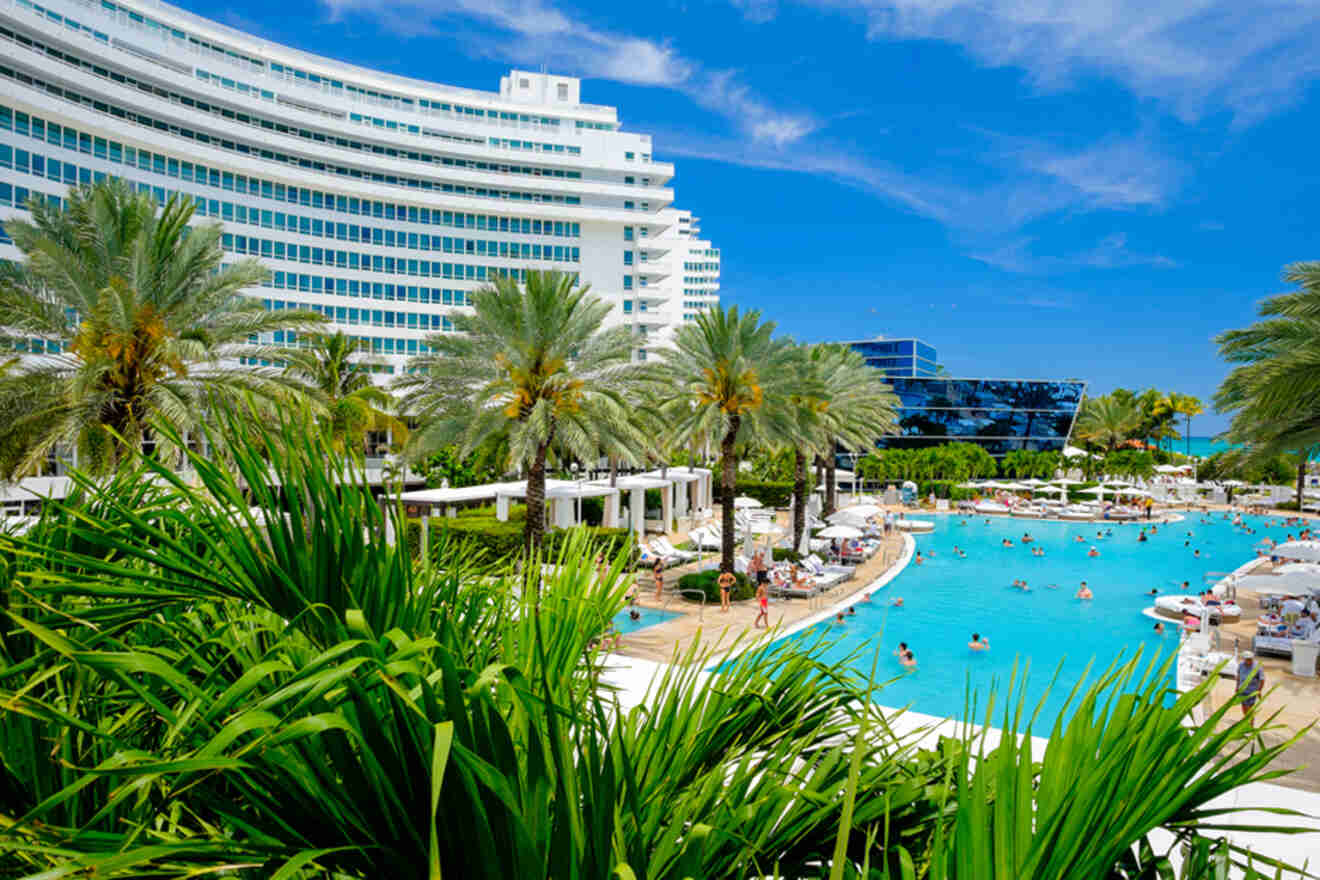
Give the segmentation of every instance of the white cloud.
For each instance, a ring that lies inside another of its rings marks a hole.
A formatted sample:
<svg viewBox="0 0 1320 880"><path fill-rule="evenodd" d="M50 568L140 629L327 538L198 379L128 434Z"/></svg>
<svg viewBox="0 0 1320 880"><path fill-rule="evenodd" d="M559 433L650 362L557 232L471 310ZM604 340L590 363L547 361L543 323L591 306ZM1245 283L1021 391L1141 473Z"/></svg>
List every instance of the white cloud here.
<svg viewBox="0 0 1320 880"><path fill-rule="evenodd" d="M1062 255L1038 254L1033 251L1034 238L1018 238L989 251L972 253L973 258L1002 270L1018 273L1041 274L1077 269L1116 269L1142 266L1161 268L1176 268L1177 262L1163 255L1137 252L1128 248L1126 233L1110 234L1092 247L1076 253Z"/></svg>
<svg viewBox="0 0 1320 880"><path fill-rule="evenodd" d="M1320 56L1313 49L1320 37L1320 4L1312 0L979 0L801 0L808 4L861 15L871 39L933 39L962 45L984 65L1019 67L1029 72L1037 87L1052 91L1067 87L1080 73L1098 73L1116 79L1138 96L1160 100L1186 121L1223 109L1230 111L1239 125L1252 123L1295 101L1320 71Z"/></svg>
<svg viewBox="0 0 1320 880"><path fill-rule="evenodd" d="M712 70L684 56L670 44L632 35L596 28L540 0L321 0L333 19L364 13L402 37L439 35L442 23L451 20L479 23L490 31L464 34L459 44L469 54L534 66L546 65L562 72L632 84L673 89L731 121L746 137L783 148L815 131L819 124L808 114L781 110L755 95L731 70Z"/></svg>

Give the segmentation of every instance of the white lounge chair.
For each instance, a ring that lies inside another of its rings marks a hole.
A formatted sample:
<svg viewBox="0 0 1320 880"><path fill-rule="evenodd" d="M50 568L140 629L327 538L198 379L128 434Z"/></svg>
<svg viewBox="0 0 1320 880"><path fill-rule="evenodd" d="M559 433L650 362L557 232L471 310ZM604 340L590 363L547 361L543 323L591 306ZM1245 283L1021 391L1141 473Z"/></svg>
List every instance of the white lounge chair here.
<svg viewBox="0 0 1320 880"><path fill-rule="evenodd" d="M674 547L667 536L661 536L652 540L651 545L662 553L679 559L685 562L691 561L697 559L699 554L691 551L680 550Z"/></svg>

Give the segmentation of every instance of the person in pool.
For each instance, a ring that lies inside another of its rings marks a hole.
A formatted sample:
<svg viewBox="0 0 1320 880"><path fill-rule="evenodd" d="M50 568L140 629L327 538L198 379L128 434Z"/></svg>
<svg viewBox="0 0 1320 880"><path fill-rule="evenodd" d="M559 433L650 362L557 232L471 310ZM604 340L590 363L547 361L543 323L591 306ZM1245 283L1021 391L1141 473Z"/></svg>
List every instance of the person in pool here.
<svg viewBox="0 0 1320 880"><path fill-rule="evenodd" d="M918 550L916 553L914 561L919 565L924 563L924 559L922 553Z"/></svg>
<svg viewBox="0 0 1320 880"><path fill-rule="evenodd" d="M1144 530L1139 533L1138 542L1147 542L1148 538L1146 533Z"/></svg>
<svg viewBox="0 0 1320 880"><path fill-rule="evenodd" d="M1153 628L1155 633L1158 635L1163 635L1165 632L1165 628L1162 622L1155 623Z"/></svg>
<svg viewBox="0 0 1320 880"><path fill-rule="evenodd" d="M1030 543L1034 540L1029 532L1024 534L1021 540L1022 544L1026 544Z"/></svg>
<svg viewBox="0 0 1320 880"><path fill-rule="evenodd" d="M904 654L900 656L900 662L906 667L910 669L915 669L917 665L913 652L911 650L907 650Z"/></svg>
<svg viewBox="0 0 1320 880"><path fill-rule="evenodd" d="M894 598L890 603L891 607L903 607L904 602L903 597L899 596Z"/></svg>
<svg viewBox="0 0 1320 880"><path fill-rule="evenodd" d="M1151 595L1153 596L1158 594L1158 589L1153 587L1148 591L1147 595Z"/></svg>
<svg viewBox="0 0 1320 880"><path fill-rule="evenodd" d="M1085 543L1085 537L1079 534L1074 539L1076 543Z"/></svg>
<svg viewBox="0 0 1320 880"><path fill-rule="evenodd" d="M868 603L872 601L870 592L866 593L863 593L861 597L861 601Z"/></svg>
<svg viewBox="0 0 1320 880"><path fill-rule="evenodd" d="M841 611L836 614L836 623L841 626L845 624L845 614Z"/></svg>
<svg viewBox="0 0 1320 880"><path fill-rule="evenodd" d="M629 613L629 617L633 622L637 621L641 619L641 614L639 610L635 607L630 609Z"/></svg>
<svg viewBox="0 0 1320 880"><path fill-rule="evenodd" d="M971 641L968 644L969 649L975 651L984 651L990 648L988 640L983 640L979 635L979 633L973 633Z"/></svg>
<svg viewBox="0 0 1320 880"><path fill-rule="evenodd" d="M1093 546L1091 546L1088 552L1088 557L1098 557L1102 554Z"/></svg>
<svg viewBox="0 0 1320 880"><path fill-rule="evenodd" d="M1093 600L1093 594L1086 581L1082 581L1080 586L1076 594L1076 598L1082 600Z"/></svg>
<svg viewBox="0 0 1320 880"><path fill-rule="evenodd" d="M856 612L855 607L850 605L847 609L847 616L855 616Z"/></svg>
<svg viewBox="0 0 1320 880"><path fill-rule="evenodd" d="M1198 560L1201 556L1200 550L1196 549L1193 554L1194 558L1198 558Z"/></svg>
<svg viewBox="0 0 1320 880"><path fill-rule="evenodd" d="M908 651L908 647L906 642L900 642L898 648L892 653L896 656L902 657Z"/></svg>
<svg viewBox="0 0 1320 880"><path fill-rule="evenodd" d="M1007 548L1011 548L1014 546L1012 541L1006 538L1001 541L1001 546Z"/></svg>

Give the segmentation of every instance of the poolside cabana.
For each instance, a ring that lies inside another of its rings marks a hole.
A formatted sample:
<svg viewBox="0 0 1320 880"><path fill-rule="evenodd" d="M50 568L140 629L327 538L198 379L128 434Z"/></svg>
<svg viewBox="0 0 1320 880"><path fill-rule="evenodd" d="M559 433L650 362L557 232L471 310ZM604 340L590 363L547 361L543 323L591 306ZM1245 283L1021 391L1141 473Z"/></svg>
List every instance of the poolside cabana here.
<svg viewBox="0 0 1320 880"><path fill-rule="evenodd" d="M663 478L641 475L616 476L613 489L629 492L629 527L641 538L645 531L645 491L651 489L660 490L662 510L662 531L667 532L673 519L674 480L669 477ZM605 479L591 482L585 485L609 487L609 480Z"/></svg>
<svg viewBox="0 0 1320 880"><path fill-rule="evenodd" d="M619 490L610 486L550 479L546 479L545 498L547 509L546 523L555 528L570 528L581 523L579 501L585 498L600 497L606 499L602 525L615 528L619 518ZM525 481L502 489L496 495L497 519L507 520L509 498L526 498L527 485Z"/></svg>
<svg viewBox="0 0 1320 880"><path fill-rule="evenodd" d="M688 516L696 511L713 507L713 475L711 470L703 468L691 468L683 466L667 468L663 471L655 470L640 475L644 477L671 481L675 484L674 515L678 517Z"/></svg>

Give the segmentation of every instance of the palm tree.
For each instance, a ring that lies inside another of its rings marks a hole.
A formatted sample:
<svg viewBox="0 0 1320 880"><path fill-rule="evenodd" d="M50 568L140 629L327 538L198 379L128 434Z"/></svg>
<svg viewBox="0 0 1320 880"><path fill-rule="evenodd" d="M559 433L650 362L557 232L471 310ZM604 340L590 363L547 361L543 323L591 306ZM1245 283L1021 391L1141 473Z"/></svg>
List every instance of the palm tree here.
<svg viewBox="0 0 1320 880"><path fill-rule="evenodd" d="M575 277L561 272L528 272L524 286L505 276L473 294L473 312L452 315L456 333L437 334L426 339L431 352L411 360L409 373L395 383L404 393L401 409L420 422L410 442L414 455L457 442L464 456L492 436L508 433L510 467L524 468L527 475L525 547L540 547L544 532L546 462L552 450L580 460L589 460L604 450L639 447L640 443L623 444L622 439L637 437L628 399L641 373L631 363L631 336L626 326L601 330L611 306L590 294L588 285L579 287Z"/></svg>
<svg viewBox="0 0 1320 880"><path fill-rule="evenodd" d="M310 328L321 321L320 316L304 311L271 312L241 291L259 285L269 273L257 260L243 259L222 268L221 225L187 226L193 215L192 199L175 195L161 209L149 194L136 192L120 180L111 180L72 189L62 210L53 199L29 198L30 220L7 219L4 227L26 260L21 264L0 261L0 345L32 354L0 377L0 410L8 437L0 454L0 470L10 477L32 472L57 446L77 450L86 469L107 472L126 452L144 446L154 420L168 421L183 431L196 431L213 396L252 392L270 401L290 393L277 372L239 363L240 357L271 359L282 355L248 343L267 331Z"/></svg>
<svg viewBox="0 0 1320 880"><path fill-rule="evenodd" d="M1299 505L1303 499L1306 465L1320 447L1320 396L1315 393L1320 384L1320 262L1301 262L1286 267L1283 278L1301 289L1272 297L1260 304L1260 320L1247 328L1225 332L1217 337L1221 355L1235 366L1214 396L1216 411L1234 414L1225 439L1245 445L1245 458L1258 462L1284 451L1298 454L1297 489Z"/></svg>
<svg viewBox="0 0 1320 880"><path fill-rule="evenodd" d="M1170 412L1175 415L1181 415L1185 417L1185 427L1186 454L1190 456L1190 427L1192 418L1204 412L1203 404L1199 399L1192 395L1177 392L1173 392L1168 395L1168 403Z"/></svg>
<svg viewBox="0 0 1320 880"><path fill-rule="evenodd" d="M335 450L342 452L351 447L362 449L367 431L390 430L397 442L407 441L407 426L389 412L395 402L390 392L372 383L372 367L378 363L368 356L365 341L337 331L304 335L301 340L306 345L284 355L287 373L303 385Z"/></svg>
<svg viewBox="0 0 1320 880"><path fill-rule="evenodd" d="M680 327L674 338L674 348L659 351L660 363L651 377L661 412L668 422L672 439L683 441L690 437L719 437L721 458L722 570L732 572L735 530L733 504L739 444L757 442L770 447L797 426L789 402L793 393L800 393L801 353L789 339L773 337L775 323L762 321L760 311L740 312L735 305L726 310L717 308L702 312L696 320Z"/></svg>
<svg viewBox="0 0 1320 880"><path fill-rule="evenodd" d="M1135 404L1108 395L1086 399L1077 418L1074 431L1081 440L1102 447L1107 452L1112 451L1131 438L1140 418L1140 413Z"/></svg>

